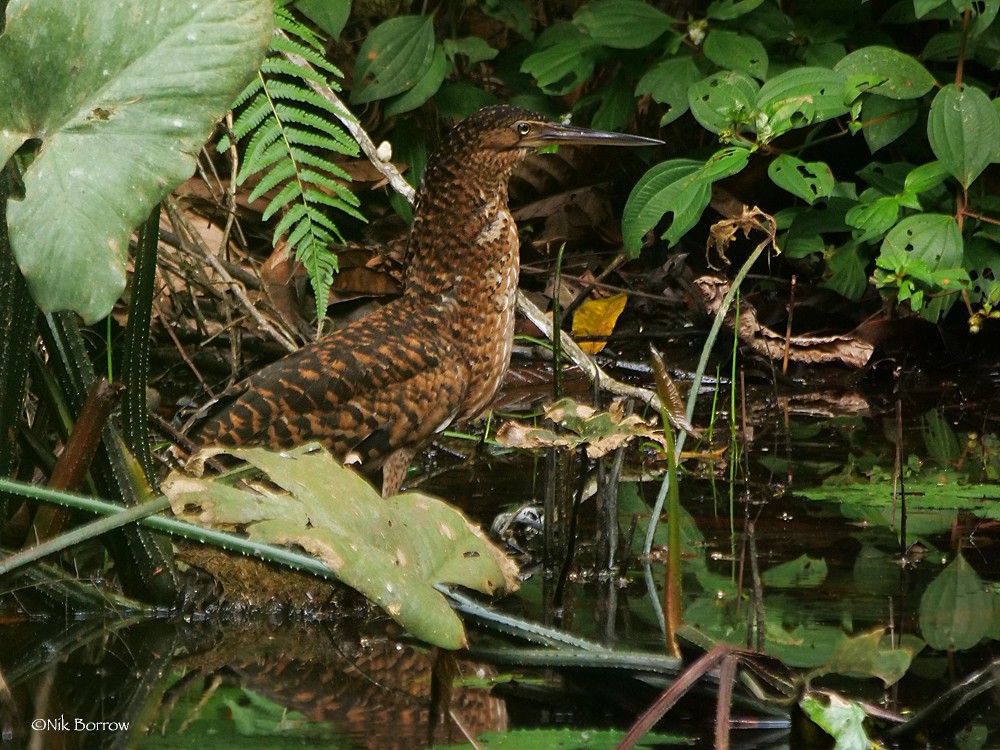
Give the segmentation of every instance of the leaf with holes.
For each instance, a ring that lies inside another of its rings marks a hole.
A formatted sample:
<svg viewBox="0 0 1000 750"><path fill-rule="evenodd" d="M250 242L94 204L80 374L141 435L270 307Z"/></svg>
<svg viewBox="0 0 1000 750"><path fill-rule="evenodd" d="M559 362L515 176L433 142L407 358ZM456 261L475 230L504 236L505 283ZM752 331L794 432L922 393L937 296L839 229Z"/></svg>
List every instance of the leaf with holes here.
<svg viewBox="0 0 1000 750"><path fill-rule="evenodd" d="M766 78L768 63L768 56L764 47L756 38L724 30L713 30L708 34L703 47L705 56L717 65L725 69L739 71L761 80Z"/></svg>
<svg viewBox="0 0 1000 750"><path fill-rule="evenodd" d="M846 80L844 74L825 68L806 67L791 69L767 81L758 92L756 103L758 139L765 143L789 130L828 120L846 114L849 110L844 96Z"/></svg>
<svg viewBox="0 0 1000 750"><path fill-rule="evenodd" d="M74 310L90 323L107 315L125 287L128 243L131 232L169 192L194 172L196 153L260 64L273 28L270 3L263 0L193 0L183 3L161 0L97 3L86 0L15 0L5 4L7 22L0 43L0 166L30 139L39 139L34 158L24 175L25 200L8 202L7 217L11 247L36 302L45 311Z"/></svg>
<svg viewBox="0 0 1000 750"><path fill-rule="evenodd" d="M782 154L769 165L768 175L775 184L812 205L817 199L828 197L833 191L835 180L829 166L823 162L814 162L808 163L788 154Z"/></svg>
<svg viewBox="0 0 1000 750"><path fill-rule="evenodd" d="M726 71L714 74L691 85L688 90L689 106L694 117L705 129L717 134L730 130L746 130L752 128L754 121L754 101L758 94L758 84L747 74L737 71Z"/></svg>
<svg viewBox="0 0 1000 750"><path fill-rule="evenodd" d="M684 56L662 61L649 68L637 83L635 92L638 97L649 93L656 102L668 105L668 112L661 118L660 125L662 126L674 121L687 112L689 108L688 95L688 88L704 76L691 56Z"/></svg>
<svg viewBox="0 0 1000 750"><path fill-rule="evenodd" d="M934 98L928 115L927 132L932 151L952 175L967 189L997 155L998 144L1000 140L1000 116L987 95L978 88L967 86L962 90L952 83L941 89Z"/></svg>
<svg viewBox="0 0 1000 750"><path fill-rule="evenodd" d="M846 76L849 89L858 93L871 92L890 99L903 100L919 98L928 92L935 84L935 79L922 63L911 56L891 48L880 46L868 46L857 50L845 56L834 66L834 70Z"/></svg>
<svg viewBox="0 0 1000 750"><path fill-rule="evenodd" d="M712 183L737 173L747 164L751 151L745 148L733 146L719 150L704 163L693 160L669 160L653 167L637 182L630 195L623 213L623 237L626 253L635 258L641 247L642 237L668 213L673 214L673 218L663 237L672 247L696 224L710 201Z"/></svg>
<svg viewBox="0 0 1000 750"><path fill-rule="evenodd" d="M962 267L964 248L962 235L953 217L939 214L921 214L904 218L886 235L877 258L875 280L879 288L897 288L900 302L908 302L913 309L932 322L937 320L957 299L957 294L968 282L968 275ZM924 299L931 294L929 303Z"/></svg>
<svg viewBox="0 0 1000 750"><path fill-rule="evenodd" d="M224 452L253 465L269 482L250 480L239 488L211 478L200 478L173 472L163 484L163 492L170 499L175 515L202 526L244 531L252 540L302 549L324 562L339 579L379 605L414 636L447 649L457 649L466 643L462 623L436 585L455 584L489 594L518 588L516 565L461 513L443 501L418 492L408 492L384 499L366 479L340 464L324 449L312 444L278 453L261 448L208 449L199 455L204 458Z"/></svg>

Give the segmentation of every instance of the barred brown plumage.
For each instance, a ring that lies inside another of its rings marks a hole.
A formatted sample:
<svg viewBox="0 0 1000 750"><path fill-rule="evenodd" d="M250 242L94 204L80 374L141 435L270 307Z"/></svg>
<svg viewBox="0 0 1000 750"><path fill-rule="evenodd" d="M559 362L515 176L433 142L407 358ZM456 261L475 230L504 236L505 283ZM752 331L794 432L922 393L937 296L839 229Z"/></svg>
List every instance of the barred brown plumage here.
<svg viewBox="0 0 1000 750"><path fill-rule="evenodd" d="M658 140L550 123L524 109L502 105L481 110L457 124L428 162L420 188L407 246L405 287L402 296L369 315L310 344L254 374L235 387L235 400L208 422L200 433L201 443L228 446L255 444L281 448L318 440L341 458L352 455L366 472L383 467L383 495L397 492L413 455L446 427L472 419L490 404L502 381L510 361L519 266L519 244L516 226L508 208L508 180L516 164L538 147L557 144L656 145Z"/></svg>

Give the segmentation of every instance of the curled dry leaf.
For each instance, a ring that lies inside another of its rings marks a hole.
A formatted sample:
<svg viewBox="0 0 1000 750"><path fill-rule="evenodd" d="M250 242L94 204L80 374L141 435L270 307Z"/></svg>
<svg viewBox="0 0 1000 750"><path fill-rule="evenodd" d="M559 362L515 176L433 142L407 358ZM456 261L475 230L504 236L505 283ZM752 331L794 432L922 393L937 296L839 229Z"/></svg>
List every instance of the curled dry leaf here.
<svg viewBox="0 0 1000 750"><path fill-rule="evenodd" d="M864 368L874 351L874 344L862 338L856 331L841 335L811 336L806 335L792 336L787 339L789 360L810 364L821 363L840 363L856 369ZM759 323L754 307L745 301L741 301L738 324L734 326L733 317L728 315L726 322L729 328L735 328L740 339L756 351L770 358L780 360L785 356L786 336ZM704 276L695 280L694 284L701 294L708 313L714 314L720 309L721 303L729 288L729 281L713 276Z"/></svg>

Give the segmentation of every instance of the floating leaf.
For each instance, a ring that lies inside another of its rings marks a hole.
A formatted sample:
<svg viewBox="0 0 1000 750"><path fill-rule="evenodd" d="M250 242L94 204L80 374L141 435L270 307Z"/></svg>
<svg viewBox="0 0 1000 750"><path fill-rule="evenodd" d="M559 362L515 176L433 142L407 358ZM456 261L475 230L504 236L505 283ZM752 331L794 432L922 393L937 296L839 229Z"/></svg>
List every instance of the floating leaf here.
<svg viewBox="0 0 1000 750"><path fill-rule="evenodd" d="M182 3L160 0L97 3L87 0L16 0L5 4L7 23L0 39L0 164L4 164L28 139L40 139L39 149L24 175L25 199L7 203L10 244L35 300L44 311L74 310L89 323L106 316L125 287L129 235L170 191L193 173L198 150L259 66L272 32L272 5L262 0L200 0Z"/></svg>
<svg viewBox="0 0 1000 750"><path fill-rule="evenodd" d="M978 88L967 86L961 91L954 83L941 88L932 101L928 117L927 132L932 150L952 176L956 178L964 188L968 187L996 157L1000 135L1000 116L987 95Z"/></svg>
<svg viewBox="0 0 1000 750"><path fill-rule="evenodd" d="M986 592L982 580L960 553L927 587L920 601L919 620L921 634L931 647L940 650L961 650L970 648L979 643L993 625L994 611L994 596Z"/></svg>
<svg viewBox="0 0 1000 750"><path fill-rule="evenodd" d="M574 337L609 337L613 331L618 318L624 310L627 302L627 294L621 293L605 298L587 300L578 307L573 316L572 333ZM595 354L601 351L606 345L606 341L584 341L579 343L582 350L590 354Z"/></svg>
<svg viewBox="0 0 1000 750"><path fill-rule="evenodd" d="M450 649L462 647L465 638L461 622L435 584L458 584L486 593L518 588L513 563L458 511L437 498L410 491L385 500L366 479L338 464L326 450L314 445L278 453L259 448L212 450L201 455L229 454L259 468L280 490L260 483L245 491L213 480L172 473L162 485L176 515L201 525L245 530L251 539L277 545L292 545L312 554L327 564L339 579L378 604L417 638Z"/></svg>
<svg viewBox="0 0 1000 750"><path fill-rule="evenodd" d="M801 555L799 558L785 562L770 568L763 573L762 580L765 586L779 588L811 588L819 586L826 580L828 568L824 560L811 558L807 555Z"/></svg>
<svg viewBox="0 0 1000 750"><path fill-rule="evenodd" d="M898 646L893 644L883 628L878 628L872 631L848 638L839 644L832 658L825 664L813 670L808 676L810 680L822 675L835 674L861 678L876 677L882 680L886 687L896 683L905 675L911 664L913 656L924 645L919 639L910 635Z"/></svg>

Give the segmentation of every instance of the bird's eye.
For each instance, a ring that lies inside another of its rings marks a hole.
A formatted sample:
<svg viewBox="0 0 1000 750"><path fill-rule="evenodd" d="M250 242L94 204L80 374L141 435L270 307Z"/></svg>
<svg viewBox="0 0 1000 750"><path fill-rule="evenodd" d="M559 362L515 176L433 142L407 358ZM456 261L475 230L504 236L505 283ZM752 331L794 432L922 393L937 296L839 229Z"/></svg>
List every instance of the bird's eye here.
<svg viewBox="0 0 1000 750"><path fill-rule="evenodd" d="M525 122L518 122L515 127L517 134L522 137L527 136L531 131L531 127L529 123Z"/></svg>

